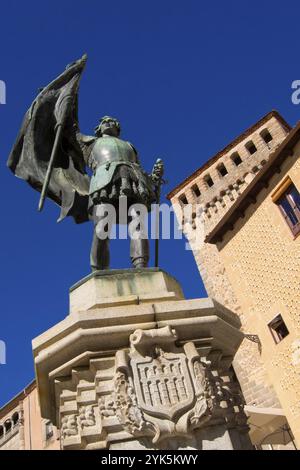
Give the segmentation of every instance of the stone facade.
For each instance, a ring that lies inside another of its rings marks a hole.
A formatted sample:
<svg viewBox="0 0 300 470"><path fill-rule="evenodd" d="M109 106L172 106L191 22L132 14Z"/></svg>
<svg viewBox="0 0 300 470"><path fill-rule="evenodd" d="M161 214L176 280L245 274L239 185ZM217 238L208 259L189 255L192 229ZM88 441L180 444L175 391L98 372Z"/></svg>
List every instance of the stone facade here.
<svg viewBox="0 0 300 470"><path fill-rule="evenodd" d="M41 418L37 389L35 380L20 393L4 406L0 410L0 450L55 450L60 449L59 434L55 426L49 420Z"/></svg>
<svg viewBox="0 0 300 470"><path fill-rule="evenodd" d="M50 420L60 428L62 449L229 449L242 449L251 448L242 394L231 368L232 359L243 338L238 317L229 310L210 299L185 300L178 282L157 267L138 270L98 271L76 284L70 291L70 314L61 322L34 340L33 346L42 417Z"/></svg>
<svg viewBox="0 0 300 470"><path fill-rule="evenodd" d="M291 348L297 336L290 335L291 345L284 347L279 345L271 347L272 338L266 325L278 311L288 316L292 331L299 322L299 313L297 286L299 282L299 254L298 240L294 241L286 224L270 196L271 189L263 190L256 205L252 205L242 219L233 227L222 243L214 244L205 242L206 236L219 224L255 178L259 178L260 172L288 135L290 128L276 112L271 112L171 192L169 196L190 243L202 278L208 294L238 314L241 320L243 331L247 334L258 335L260 343L244 340L234 359L234 368L240 383L247 404L251 406L279 409L283 407L291 428L294 416L298 416L299 395L294 395L293 402L284 404L285 399L281 388L289 389L285 396L290 400L290 394L297 381L296 372L288 364L292 353ZM293 182L299 187L299 163L296 156L292 165L288 159L279 175L274 176L272 188L277 184L290 172ZM181 210L188 202L194 207L192 217L182 220ZM208 174L215 183L209 187L207 183ZM224 164L227 174L221 175L219 170ZM263 321L265 333L263 335L258 321ZM256 150L249 151L249 142L254 143ZM238 154L241 159L234 162ZM200 193L194 194L198 186Z"/></svg>
<svg viewBox="0 0 300 470"><path fill-rule="evenodd" d="M294 156L288 158L281 167L281 173L274 175L268 188L262 190L258 196L256 204L250 207L245 215L245 219L238 221L234 228L233 232L225 235L223 242L218 243L218 248L232 285L239 286L240 292L239 297L241 308L244 313L244 330L258 334L262 345L261 357L267 371L269 379L276 391L278 397L287 417L290 426L298 443L300 444L300 362L299 357L300 331L300 300L299 291L300 269L299 247L300 239L293 236L277 206L272 200L272 194L288 176L300 192L300 143L294 149ZM280 313L289 331L288 336L278 344L274 342L268 324ZM241 355L240 366L248 365L250 359L244 359L241 351L237 356ZM273 402L263 393L265 400L262 406L272 406ZM252 393L254 401L256 395ZM248 391L251 395L251 386Z"/></svg>

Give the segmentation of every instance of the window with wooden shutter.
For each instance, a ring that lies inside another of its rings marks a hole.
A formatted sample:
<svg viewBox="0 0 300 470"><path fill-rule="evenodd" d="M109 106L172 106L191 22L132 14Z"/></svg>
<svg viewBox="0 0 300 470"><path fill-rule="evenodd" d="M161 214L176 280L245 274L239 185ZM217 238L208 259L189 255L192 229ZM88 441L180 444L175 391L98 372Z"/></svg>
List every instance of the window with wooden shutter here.
<svg viewBox="0 0 300 470"><path fill-rule="evenodd" d="M297 189L294 184L290 184L283 194L275 201L293 234L296 235L300 232L300 195Z"/></svg>
<svg viewBox="0 0 300 470"><path fill-rule="evenodd" d="M283 319L281 314L278 314L268 325L274 340L276 344L277 344L285 338L289 333L289 331Z"/></svg>

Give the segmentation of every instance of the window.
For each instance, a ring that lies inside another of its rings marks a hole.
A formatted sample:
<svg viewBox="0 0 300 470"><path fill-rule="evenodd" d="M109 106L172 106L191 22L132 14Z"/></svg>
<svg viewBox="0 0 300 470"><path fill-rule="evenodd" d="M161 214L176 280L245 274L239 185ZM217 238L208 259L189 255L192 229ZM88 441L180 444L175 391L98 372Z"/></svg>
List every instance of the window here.
<svg viewBox="0 0 300 470"><path fill-rule="evenodd" d="M251 141L247 142L245 146L246 146L247 149L251 155L255 153L257 150L257 149L254 143L252 142L254 141Z"/></svg>
<svg viewBox="0 0 300 470"><path fill-rule="evenodd" d="M211 177L209 176L211 175L206 175L204 178L204 180L206 183L208 187L212 187L214 184L214 183Z"/></svg>
<svg viewBox="0 0 300 470"><path fill-rule="evenodd" d="M12 428L12 424L10 420L7 420L4 424L5 429L6 433L10 432Z"/></svg>
<svg viewBox="0 0 300 470"><path fill-rule="evenodd" d="M222 162L217 168L219 173L222 177L226 176L228 173L228 172L224 164Z"/></svg>
<svg viewBox="0 0 300 470"><path fill-rule="evenodd" d="M16 426L14 425L18 424L19 420L19 416L18 412L15 412L12 417L13 425Z"/></svg>
<svg viewBox="0 0 300 470"><path fill-rule="evenodd" d="M231 157L232 160L236 166L240 165L242 162L242 160L240 156L236 151Z"/></svg>
<svg viewBox="0 0 300 470"><path fill-rule="evenodd" d="M279 313L268 325L268 326L275 342L277 344L285 338L289 333L289 332L285 323L281 315Z"/></svg>
<svg viewBox="0 0 300 470"><path fill-rule="evenodd" d="M275 201L284 217L293 234L296 235L300 232L300 196L298 191L293 182L282 195Z"/></svg>
<svg viewBox="0 0 300 470"><path fill-rule="evenodd" d="M188 204L187 198L186 197L184 193L183 196L182 194L179 198L179 202L180 200L181 205L185 205Z"/></svg>
<svg viewBox="0 0 300 470"><path fill-rule="evenodd" d="M53 426L51 422L49 421L45 424L46 430L46 440L50 439L53 435Z"/></svg>
<svg viewBox="0 0 300 470"><path fill-rule="evenodd" d="M267 130L269 129L264 129L260 134L266 144L267 144L273 140L273 138L269 131Z"/></svg>
<svg viewBox="0 0 300 470"><path fill-rule="evenodd" d="M197 184L196 184L192 186L192 190L194 194L196 197L200 197L201 193Z"/></svg>

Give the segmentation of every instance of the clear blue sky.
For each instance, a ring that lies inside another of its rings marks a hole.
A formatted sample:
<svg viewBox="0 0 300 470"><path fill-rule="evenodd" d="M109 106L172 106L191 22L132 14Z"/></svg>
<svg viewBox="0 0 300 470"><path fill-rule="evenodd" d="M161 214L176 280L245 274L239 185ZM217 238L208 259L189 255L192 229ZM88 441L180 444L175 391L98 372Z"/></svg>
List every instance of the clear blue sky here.
<svg viewBox="0 0 300 470"><path fill-rule="evenodd" d="M0 406L25 386L34 376L30 340L65 317L68 309L68 287L89 273L89 254L92 226L87 223L77 227L71 219L57 225L58 208L48 201L42 214L37 212L38 194L6 169L6 160L20 126L24 113L36 95L36 91L62 71L66 65L87 52L90 58L81 83L80 100L81 131L90 135L100 116L107 114L116 115L121 121L124 138L131 141L139 151L143 165L149 172L156 157L162 156L166 164L167 192L231 140L273 108L278 109L293 126L300 116L300 107L291 103L291 82L300 78L299 1L280 2L255 0L202 2L198 0L153 0L149 1L125 0L104 1L52 0L22 2L12 0L1 3L1 21L0 34L1 54L0 77L7 85L7 104L0 106L1 137L0 142L1 168L1 311L0 338L7 343L7 365L0 365ZM163 241L160 265L180 281L187 297L200 297L206 295L191 253L185 250L183 240ZM128 267L128 242L113 243L112 267Z"/></svg>

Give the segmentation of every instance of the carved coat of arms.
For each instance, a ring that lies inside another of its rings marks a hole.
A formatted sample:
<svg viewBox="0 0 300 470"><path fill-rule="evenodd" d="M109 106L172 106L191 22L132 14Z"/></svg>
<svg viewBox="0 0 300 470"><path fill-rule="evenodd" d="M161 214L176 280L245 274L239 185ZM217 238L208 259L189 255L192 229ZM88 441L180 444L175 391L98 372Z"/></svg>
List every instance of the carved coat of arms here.
<svg viewBox="0 0 300 470"><path fill-rule="evenodd" d="M136 436L151 436L154 444L167 437L179 435L188 435L191 431L207 422L212 413L212 405L205 365L201 361L200 357L193 343L188 341L182 348L176 347L175 342L177 338L176 332L168 326L159 329L143 330L136 330L130 337L130 353L123 350L116 353L115 390L112 406L121 423L127 431Z"/></svg>

